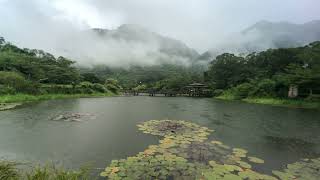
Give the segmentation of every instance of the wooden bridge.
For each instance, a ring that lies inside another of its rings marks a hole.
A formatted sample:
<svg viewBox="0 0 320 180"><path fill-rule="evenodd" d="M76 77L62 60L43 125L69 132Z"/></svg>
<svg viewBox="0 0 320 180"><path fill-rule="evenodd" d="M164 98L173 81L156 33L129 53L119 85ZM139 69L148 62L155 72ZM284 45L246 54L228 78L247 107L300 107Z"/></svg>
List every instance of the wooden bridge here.
<svg viewBox="0 0 320 180"><path fill-rule="evenodd" d="M158 90L154 89L138 90L124 90L123 93L124 95L143 96L157 96L174 97L179 96L198 97L210 97L212 93L212 91L206 86L202 84L198 83L193 83L179 90Z"/></svg>

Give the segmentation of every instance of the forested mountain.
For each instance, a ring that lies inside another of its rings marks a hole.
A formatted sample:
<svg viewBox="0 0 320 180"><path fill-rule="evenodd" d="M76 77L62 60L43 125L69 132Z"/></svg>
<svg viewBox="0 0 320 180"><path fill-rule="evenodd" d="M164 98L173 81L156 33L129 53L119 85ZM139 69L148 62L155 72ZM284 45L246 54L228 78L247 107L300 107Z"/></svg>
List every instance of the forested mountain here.
<svg viewBox="0 0 320 180"><path fill-rule="evenodd" d="M140 88L167 89L179 89L193 82L203 82L203 72L207 71L205 80L215 89L225 90L245 83L256 82L266 79L279 82L276 75L286 72L293 64L298 72L293 73L306 73L299 67L306 65L315 69L307 73L312 73L309 78L318 78L314 72L318 72L319 46L318 42L299 48L270 49L262 52L254 53L248 52L263 50L263 48L294 46L294 47L312 40L317 39L320 31L316 31L320 26L318 21L313 22L302 25L297 25L286 23L272 23L264 21L256 24L241 33L244 37L251 36L259 32L255 39L249 38L245 41L235 41L235 46L244 43L240 50L243 54L232 53L232 48L223 51L214 59L212 52L207 52L201 55L181 42L149 31L137 25L124 25L115 30L93 29L82 32L82 39L61 47L74 47L74 49L65 50L62 55L66 54L69 56L55 56L42 50L30 49L23 49L7 42L2 37L0 47L0 69L4 76L19 78L24 81L25 88L17 87L26 91L41 84L71 84L75 85L87 82L94 84L104 84L110 78L117 80L124 89ZM283 97L290 84L282 84L282 89L278 95ZM78 54L79 59L75 58L71 60L65 57L73 57L72 54ZM315 89L307 84L303 84L304 89ZM17 74L5 74L12 71ZM312 84L318 84L312 79ZM304 74L303 78L310 75ZM10 84L9 80L5 82Z"/></svg>
<svg viewBox="0 0 320 180"><path fill-rule="evenodd" d="M218 56L210 63L209 70L202 76L204 71L194 66L183 66L175 64L165 64L142 66L131 66L127 68L102 65L95 66L91 68L87 67L75 66L75 62L61 56L57 58L51 54L41 50L31 49L22 49L0 38L0 83L1 89L0 94L25 93L37 94L42 93L84 93L105 92L109 90L117 92L121 86L125 89L145 89L168 90L178 90L191 83L205 81L218 94L224 91L238 97L257 96L286 97L289 87L293 85L298 86L300 92L306 96L312 95L314 92L319 93L320 81L320 42L315 42L303 47L293 48L289 48L271 49L257 53L252 53L245 56L239 56L229 53L225 53Z"/></svg>
<svg viewBox="0 0 320 180"><path fill-rule="evenodd" d="M270 48L276 49L277 48L286 48L303 46L312 42L320 40L320 20L316 21L312 21L304 24L295 24L287 22L277 22L261 21L249 27L238 33L230 35L227 40L223 41L199 57L207 56L207 60L209 60L220 54L225 52L237 54L246 54L254 52L260 52L266 50Z"/></svg>
<svg viewBox="0 0 320 180"><path fill-rule="evenodd" d="M180 41L167 37L161 35L144 28L137 25L126 24L112 30L104 29L92 29L80 32L77 32L67 37L62 37L56 41L57 45L53 48L57 54L73 59L77 59L78 64L85 66L96 65L102 64L114 67L127 67L139 65L142 66L146 66L166 64L190 65L199 55L196 50L190 48Z"/></svg>
<svg viewBox="0 0 320 180"><path fill-rule="evenodd" d="M133 65L127 68L121 67L112 67L105 65L99 65L91 67L81 66L75 64L76 62L61 56L57 57L43 50L20 48L0 38L0 94L13 93L30 93L35 94L47 92L80 93L104 92L108 90L116 91L120 89L119 85L126 89L139 88L174 89L179 89L195 81L202 81L202 75L203 71L199 71L192 66L188 66L162 63L164 64L143 66ZM50 85L49 88L43 88L43 85Z"/></svg>
<svg viewBox="0 0 320 180"><path fill-rule="evenodd" d="M158 46L159 52L167 55L172 58L185 58L191 60L195 58L199 55L196 50L190 48L180 41L173 39L168 37L162 36L154 32L152 32L140 26L131 24L125 24L114 30L100 29L93 29L99 36L103 40L107 40L114 39L122 41L125 41L129 43L142 43L147 45Z"/></svg>

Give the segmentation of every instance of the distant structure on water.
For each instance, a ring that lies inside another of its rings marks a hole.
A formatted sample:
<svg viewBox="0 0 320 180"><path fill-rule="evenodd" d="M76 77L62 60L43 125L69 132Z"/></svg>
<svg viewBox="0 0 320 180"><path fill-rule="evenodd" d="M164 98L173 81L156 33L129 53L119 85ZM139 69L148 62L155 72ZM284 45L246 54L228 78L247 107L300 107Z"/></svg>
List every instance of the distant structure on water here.
<svg viewBox="0 0 320 180"><path fill-rule="evenodd" d="M153 89L139 90L125 90L124 93L126 95L130 95L137 96L141 95L156 96L164 96L171 97L180 96L199 97L211 97L212 95L212 91L207 85L199 83L193 83L186 86L179 90L157 90Z"/></svg>
<svg viewBox="0 0 320 180"><path fill-rule="evenodd" d="M207 97L211 96L212 92L212 91L209 87L204 84L198 83L193 83L183 88L187 91L187 92L189 96L196 97Z"/></svg>

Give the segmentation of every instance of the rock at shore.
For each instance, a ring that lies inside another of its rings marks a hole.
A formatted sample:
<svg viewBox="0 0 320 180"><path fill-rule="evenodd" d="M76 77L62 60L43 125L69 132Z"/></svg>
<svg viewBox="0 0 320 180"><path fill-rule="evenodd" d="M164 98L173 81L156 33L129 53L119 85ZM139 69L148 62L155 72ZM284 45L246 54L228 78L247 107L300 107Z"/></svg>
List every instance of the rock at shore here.
<svg viewBox="0 0 320 180"><path fill-rule="evenodd" d="M0 103L0 111L2 111L16 108L16 107L21 105L21 103Z"/></svg>

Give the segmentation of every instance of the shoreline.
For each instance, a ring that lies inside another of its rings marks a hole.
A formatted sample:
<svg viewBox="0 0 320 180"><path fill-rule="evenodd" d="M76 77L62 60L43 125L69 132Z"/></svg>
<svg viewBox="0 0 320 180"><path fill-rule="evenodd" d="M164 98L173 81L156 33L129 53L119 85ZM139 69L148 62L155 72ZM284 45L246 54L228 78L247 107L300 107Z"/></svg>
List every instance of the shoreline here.
<svg viewBox="0 0 320 180"><path fill-rule="evenodd" d="M0 111L3 111L16 108L17 107L29 102L34 102L47 100L62 99L84 98L104 97L111 97L115 96L115 94L110 92L106 93L102 93L84 94L53 94L33 95L24 94L8 95L1 95L0 98Z"/></svg>
<svg viewBox="0 0 320 180"><path fill-rule="evenodd" d="M320 102L316 102L303 100L290 99L286 99L268 98L248 98L236 100L236 99L230 97L218 96L213 98L215 99L227 101L238 101L253 104L259 104L275 106L282 107L292 108L311 109L315 109L320 110Z"/></svg>

